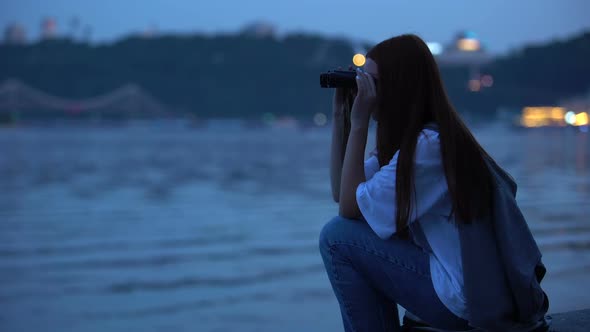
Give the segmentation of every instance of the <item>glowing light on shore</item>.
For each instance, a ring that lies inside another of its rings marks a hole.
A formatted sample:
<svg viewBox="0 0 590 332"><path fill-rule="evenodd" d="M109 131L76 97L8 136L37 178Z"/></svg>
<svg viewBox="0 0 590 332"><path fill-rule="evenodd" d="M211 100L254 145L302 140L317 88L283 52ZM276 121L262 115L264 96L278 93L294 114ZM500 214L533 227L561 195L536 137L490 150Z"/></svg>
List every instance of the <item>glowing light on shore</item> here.
<svg viewBox="0 0 590 332"><path fill-rule="evenodd" d="M588 126L589 124L589 116L587 112L582 112L577 114L573 111L569 111L565 114L564 118L565 122L569 125L574 126Z"/></svg>
<svg viewBox="0 0 590 332"><path fill-rule="evenodd" d="M354 55L352 60L354 65L358 67L360 67L364 65L366 61L365 55L358 53Z"/></svg>
<svg viewBox="0 0 590 332"><path fill-rule="evenodd" d="M457 41L457 48L462 51L469 52L478 51L482 48L481 47L479 40L472 38L462 38Z"/></svg>
<svg viewBox="0 0 590 332"><path fill-rule="evenodd" d="M483 87L489 87L493 86L494 81L492 76L490 75L483 75L481 79L481 83Z"/></svg>
<svg viewBox="0 0 590 332"><path fill-rule="evenodd" d="M441 44L436 42L428 42L427 45L431 53L436 56L441 54L443 50L443 48Z"/></svg>
<svg viewBox="0 0 590 332"><path fill-rule="evenodd" d="M520 123L525 127L565 126L566 122L565 118L566 114L565 109L561 107L525 107L522 112Z"/></svg>
<svg viewBox="0 0 590 332"><path fill-rule="evenodd" d="M481 83L480 80L476 79L470 79L468 83L468 87L471 92L476 92L480 91L481 87Z"/></svg>
<svg viewBox="0 0 590 332"><path fill-rule="evenodd" d="M576 126L588 126L589 124L589 116L587 112L582 112L575 115L575 121L573 125Z"/></svg>
<svg viewBox="0 0 590 332"><path fill-rule="evenodd" d="M576 116L575 112L571 111L570 111L566 113L564 119L566 123L570 125L574 125L576 122Z"/></svg>
<svg viewBox="0 0 590 332"><path fill-rule="evenodd" d="M313 121L316 126L325 126L327 122L327 116L323 113L316 113L313 118Z"/></svg>

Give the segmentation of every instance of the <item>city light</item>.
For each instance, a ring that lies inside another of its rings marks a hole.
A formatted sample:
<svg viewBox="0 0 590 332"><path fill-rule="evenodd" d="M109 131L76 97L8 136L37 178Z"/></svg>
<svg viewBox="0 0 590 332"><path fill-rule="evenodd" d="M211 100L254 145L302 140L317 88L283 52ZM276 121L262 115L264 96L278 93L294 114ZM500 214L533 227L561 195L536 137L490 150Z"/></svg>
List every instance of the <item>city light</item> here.
<svg viewBox="0 0 590 332"><path fill-rule="evenodd" d="M556 120L561 121L563 118L564 120L564 114L565 110L563 108L559 107L553 107L552 109L551 107L550 117L552 120Z"/></svg>
<svg viewBox="0 0 590 332"><path fill-rule="evenodd" d="M362 54L358 53L354 55L352 60L354 65L358 67L360 67L364 65L366 61L365 56Z"/></svg>
<svg viewBox="0 0 590 332"><path fill-rule="evenodd" d="M493 86L494 81L492 76L490 75L483 75L481 79L481 85L484 87L489 87Z"/></svg>
<svg viewBox="0 0 590 332"><path fill-rule="evenodd" d="M570 125L574 125L576 122L576 116L575 112L571 111L568 111L565 115L564 119L566 123Z"/></svg>
<svg viewBox="0 0 590 332"><path fill-rule="evenodd" d="M569 125L574 126L588 126L589 124L589 117L587 112L582 112L577 114L573 111L569 111L565 114L564 118L565 122Z"/></svg>
<svg viewBox="0 0 590 332"><path fill-rule="evenodd" d="M443 48L441 44L436 42L428 42L427 45L431 53L436 56L441 54L443 50Z"/></svg>
<svg viewBox="0 0 590 332"><path fill-rule="evenodd" d="M459 50L468 52L479 51L481 47L480 44L479 40L472 38L462 38L457 41L457 46Z"/></svg>
<svg viewBox="0 0 590 332"><path fill-rule="evenodd" d="M520 123L525 127L534 127L557 126L561 127L565 125L565 109L561 107L525 107L523 110Z"/></svg>
<svg viewBox="0 0 590 332"><path fill-rule="evenodd" d="M476 79L470 79L468 83L469 90L472 92L476 92L480 91L481 87L481 85L480 80Z"/></svg>
<svg viewBox="0 0 590 332"><path fill-rule="evenodd" d="M561 127L567 125L579 127L587 127L590 123L589 116L587 112L576 113L572 111L565 112L565 109L561 107L525 107L523 110L520 123L525 127L534 127L557 126Z"/></svg>
<svg viewBox="0 0 590 332"><path fill-rule="evenodd" d="M327 121L327 116L323 113L316 113L313 118L313 121L316 126L322 126L326 125Z"/></svg>
<svg viewBox="0 0 590 332"><path fill-rule="evenodd" d="M576 113L574 126L588 126L589 124L589 116L587 112L582 112L577 114Z"/></svg>

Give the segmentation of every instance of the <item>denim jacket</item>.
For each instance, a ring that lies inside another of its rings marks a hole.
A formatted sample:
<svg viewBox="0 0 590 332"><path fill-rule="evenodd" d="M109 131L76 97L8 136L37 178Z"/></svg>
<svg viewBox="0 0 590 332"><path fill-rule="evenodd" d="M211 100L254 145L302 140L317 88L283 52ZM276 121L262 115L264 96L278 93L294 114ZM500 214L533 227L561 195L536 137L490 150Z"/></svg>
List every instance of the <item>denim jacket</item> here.
<svg viewBox="0 0 590 332"><path fill-rule="evenodd" d="M517 188L515 181L492 160L488 158L486 162L493 178L493 207L491 216L483 220L478 220L468 224L458 224L459 232L468 320L471 326L490 331L506 331L521 330L525 327L544 320L548 307L548 298L540 286L546 270L541 260L541 253L515 200ZM416 243L427 251L432 251L418 223L411 223L410 230Z"/></svg>

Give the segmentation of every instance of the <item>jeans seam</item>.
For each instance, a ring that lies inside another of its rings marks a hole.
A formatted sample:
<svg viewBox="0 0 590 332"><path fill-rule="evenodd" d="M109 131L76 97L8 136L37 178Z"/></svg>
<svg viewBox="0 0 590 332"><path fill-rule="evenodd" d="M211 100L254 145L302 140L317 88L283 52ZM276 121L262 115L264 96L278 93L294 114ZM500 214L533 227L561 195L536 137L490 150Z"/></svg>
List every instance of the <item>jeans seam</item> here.
<svg viewBox="0 0 590 332"><path fill-rule="evenodd" d="M344 310L348 319L348 322L352 331L352 332L356 331L356 330L353 325L352 320L352 316L349 310L347 303L344 298L344 296L338 285L339 280L340 281L338 276L337 269L334 263L334 252L333 247L334 246L330 245L329 250L331 258L330 260L332 271L334 278L337 282L335 283L336 287L334 287L338 292L340 296L342 299L342 303L344 307Z"/></svg>
<svg viewBox="0 0 590 332"><path fill-rule="evenodd" d="M366 252L373 254L378 257L412 272L416 273L417 275L431 279L430 275L417 270L414 266L409 266L398 260L390 256L381 253L375 250L371 250L362 245L354 243L343 242L339 241L335 241L329 245L331 254L334 247L338 245L344 245L353 247L361 249Z"/></svg>

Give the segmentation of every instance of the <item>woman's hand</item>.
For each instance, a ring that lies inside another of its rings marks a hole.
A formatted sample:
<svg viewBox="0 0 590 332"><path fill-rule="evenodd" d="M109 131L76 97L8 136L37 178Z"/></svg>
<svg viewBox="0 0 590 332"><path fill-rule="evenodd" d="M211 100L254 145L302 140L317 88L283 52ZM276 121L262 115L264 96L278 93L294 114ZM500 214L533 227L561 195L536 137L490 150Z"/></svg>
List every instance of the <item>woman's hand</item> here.
<svg viewBox="0 0 590 332"><path fill-rule="evenodd" d="M358 68L356 79L358 89L356 97L354 101L351 113L351 123L359 125L368 126L370 116L376 104L376 88L372 76Z"/></svg>

